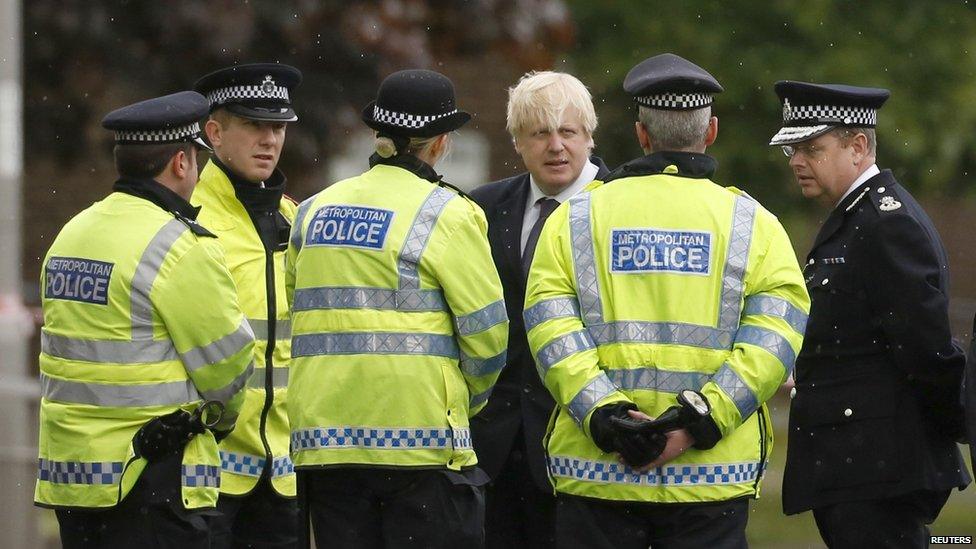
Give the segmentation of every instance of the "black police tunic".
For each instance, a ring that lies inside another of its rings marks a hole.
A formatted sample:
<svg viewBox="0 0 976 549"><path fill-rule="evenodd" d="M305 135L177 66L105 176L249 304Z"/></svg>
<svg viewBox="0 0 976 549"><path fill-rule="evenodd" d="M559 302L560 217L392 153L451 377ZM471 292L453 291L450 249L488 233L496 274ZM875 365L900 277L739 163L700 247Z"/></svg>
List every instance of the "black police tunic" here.
<svg viewBox="0 0 976 549"><path fill-rule="evenodd" d="M961 435L960 382L965 359L961 349L951 339L948 317L948 272L946 252L930 218L887 169L862 184L841 201L822 226L803 270L812 305L804 342L796 362L783 493L784 512L791 514L840 502L893 497L918 490L943 491L967 485L970 480L954 440Z"/></svg>

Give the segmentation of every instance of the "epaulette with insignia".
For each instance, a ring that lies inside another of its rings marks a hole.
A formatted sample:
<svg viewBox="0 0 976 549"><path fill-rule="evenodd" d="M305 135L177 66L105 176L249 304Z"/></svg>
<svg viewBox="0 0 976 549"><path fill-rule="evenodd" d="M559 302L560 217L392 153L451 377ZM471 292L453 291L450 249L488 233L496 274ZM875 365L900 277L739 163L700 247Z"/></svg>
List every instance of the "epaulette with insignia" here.
<svg viewBox="0 0 976 549"><path fill-rule="evenodd" d="M465 198L469 200L473 200L472 198L459 188L453 185L442 180L437 181L438 186L449 189L455 192L460 196Z"/></svg>
<svg viewBox="0 0 976 549"><path fill-rule="evenodd" d="M899 210L903 205L896 195L893 188L882 186L876 188L870 189L871 193L871 202L880 213L887 213Z"/></svg>
<svg viewBox="0 0 976 549"><path fill-rule="evenodd" d="M217 238L217 236L201 225L197 221L177 212L173 212L174 216L188 227L195 235L203 237Z"/></svg>
<svg viewBox="0 0 976 549"><path fill-rule="evenodd" d="M745 191L734 186L727 186L726 189L736 194L744 197L756 202L755 198L754 198Z"/></svg>

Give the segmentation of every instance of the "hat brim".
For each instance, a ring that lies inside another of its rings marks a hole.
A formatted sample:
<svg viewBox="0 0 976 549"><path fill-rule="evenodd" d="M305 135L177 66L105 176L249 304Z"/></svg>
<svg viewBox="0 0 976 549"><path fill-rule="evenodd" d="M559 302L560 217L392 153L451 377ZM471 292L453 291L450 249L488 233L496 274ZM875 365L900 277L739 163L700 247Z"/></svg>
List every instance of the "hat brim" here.
<svg viewBox="0 0 976 549"><path fill-rule="evenodd" d="M464 111L459 110L452 114L428 123L419 128L409 128L378 121L373 117L375 100L366 106L362 112L362 119L365 124L376 131L386 132L392 135L408 137L432 137L453 131L461 127L470 121L471 115Z"/></svg>
<svg viewBox="0 0 976 549"><path fill-rule="evenodd" d="M837 127L833 125L816 125L812 126L786 126L780 129L772 138L768 145L785 145L799 143L822 135Z"/></svg>
<svg viewBox="0 0 976 549"><path fill-rule="evenodd" d="M206 142L202 135L198 134L198 135L192 138L191 142L200 149L212 153L213 151L212 147Z"/></svg>
<svg viewBox="0 0 976 549"><path fill-rule="evenodd" d="M238 116L249 119L261 121L278 122L294 122L298 120L297 115L293 109L289 107L280 109L280 112L275 112L268 109L257 109L249 107L236 103L230 103L217 106L225 108L230 112Z"/></svg>

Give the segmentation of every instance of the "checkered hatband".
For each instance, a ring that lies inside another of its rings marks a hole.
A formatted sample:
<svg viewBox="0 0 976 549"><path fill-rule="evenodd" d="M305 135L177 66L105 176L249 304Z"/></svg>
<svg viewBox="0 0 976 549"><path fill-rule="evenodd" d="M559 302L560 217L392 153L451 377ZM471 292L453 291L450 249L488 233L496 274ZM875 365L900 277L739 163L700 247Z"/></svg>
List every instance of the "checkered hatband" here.
<svg viewBox="0 0 976 549"><path fill-rule="evenodd" d="M268 81L260 85L236 86L216 89L210 92L207 97L212 107L230 102L245 100L252 100L275 99L289 102L289 95L288 88L284 86L277 86L272 82Z"/></svg>
<svg viewBox="0 0 976 549"><path fill-rule="evenodd" d="M373 115L376 122L380 122L400 127L417 129L422 128L429 123L445 117L450 116L458 112L457 108L449 112L433 115L416 115L386 110L374 105Z"/></svg>
<svg viewBox="0 0 976 549"><path fill-rule="evenodd" d="M115 131L115 140L119 143L134 143L138 144L155 143L159 144L164 143L172 143L188 141L199 135L200 131L199 123L195 122L189 125L177 127L153 130L137 130Z"/></svg>
<svg viewBox="0 0 976 549"><path fill-rule="evenodd" d="M802 106L784 106L783 119L784 125L788 125L793 122L801 122L821 124L841 124L862 127L872 127L877 125L877 110L864 107L816 105Z"/></svg>
<svg viewBox="0 0 976 549"><path fill-rule="evenodd" d="M651 108L680 110L701 108L708 106L712 103L712 94L698 93L681 94L677 93L663 93L651 95L635 97L636 102L640 105Z"/></svg>

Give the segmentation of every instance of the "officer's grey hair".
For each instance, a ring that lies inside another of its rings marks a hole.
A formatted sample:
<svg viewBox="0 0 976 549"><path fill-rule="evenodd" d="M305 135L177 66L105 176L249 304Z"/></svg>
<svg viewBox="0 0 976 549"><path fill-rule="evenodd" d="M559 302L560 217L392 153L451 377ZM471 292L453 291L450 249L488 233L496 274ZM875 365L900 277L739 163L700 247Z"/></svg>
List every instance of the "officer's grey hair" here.
<svg viewBox="0 0 976 549"><path fill-rule="evenodd" d="M564 115L568 113L576 115L587 136L592 136L597 127L598 122L590 93L582 82L571 74L549 71L533 71L523 75L517 84L508 90L509 97L507 106L506 127L514 141L526 131L532 132L540 129L554 131L564 122Z"/></svg>
<svg viewBox="0 0 976 549"><path fill-rule="evenodd" d="M711 116L711 107L689 110L669 110L653 109L643 106L639 106L638 119L649 135L651 147L654 151L670 151L683 150L703 145L708 129Z"/></svg>
<svg viewBox="0 0 976 549"><path fill-rule="evenodd" d="M841 142L844 147L848 146L853 138L859 133L863 133L866 137L869 154L873 156L876 154L877 141L875 128L857 127L839 127L833 130L833 132Z"/></svg>
<svg viewBox="0 0 976 549"><path fill-rule="evenodd" d="M411 138L405 149L398 152L419 156L425 155L442 134L432 137L417 137ZM375 152L384 158L389 158L397 154L397 150L393 140L388 137L383 137L377 136L375 139ZM444 158L449 154L451 147L451 140L449 136L446 144L446 148L440 158Z"/></svg>

